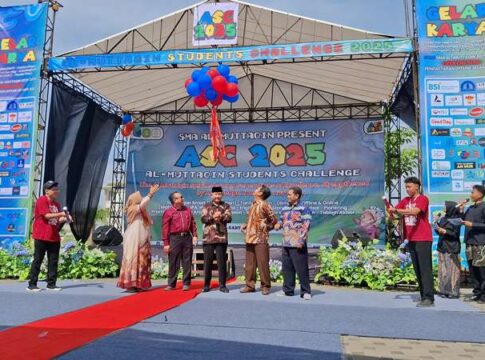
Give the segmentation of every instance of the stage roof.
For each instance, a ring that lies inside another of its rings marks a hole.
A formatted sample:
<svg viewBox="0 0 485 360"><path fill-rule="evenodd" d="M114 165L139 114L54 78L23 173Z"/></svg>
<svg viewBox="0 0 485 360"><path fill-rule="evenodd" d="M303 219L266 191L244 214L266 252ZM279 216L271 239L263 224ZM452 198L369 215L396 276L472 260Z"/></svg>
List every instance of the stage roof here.
<svg viewBox="0 0 485 360"><path fill-rule="evenodd" d="M398 57L386 58L355 57L343 59L331 59L323 61L266 64L258 63L242 63L231 67L231 72L241 78L248 79L253 73L257 79L274 79L286 84L294 84L301 94L305 94L305 89L313 89L324 95L320 101L324 104L329 103L329 95L333 104L340 105L354 103L374 103L387 100L390 96L402 70L406 54ZM185 107L193 107L192 103L183 101L187 98L183 84L194 68L167 68L144 70L97 72L73 73L78 79L126 111L139 112L180 108L180 102ZM238 46L282 44L308 42L390 38L391 36L366 31L275 10L239 1L232 1L239 3ZM192 40L193 10L200 2L191 6L62 55L80 55L179 49L193 49ZM265 96L269 99L261 98L258 106L264 107L274 106L274 96ZM250 98L251 87L246 80L240 90L245 99ZM248 103L240 100L233 107L246 107ZM286 103L292 105L296 101L286 99ZM256 91L265 90L255 86Z"/></svg>

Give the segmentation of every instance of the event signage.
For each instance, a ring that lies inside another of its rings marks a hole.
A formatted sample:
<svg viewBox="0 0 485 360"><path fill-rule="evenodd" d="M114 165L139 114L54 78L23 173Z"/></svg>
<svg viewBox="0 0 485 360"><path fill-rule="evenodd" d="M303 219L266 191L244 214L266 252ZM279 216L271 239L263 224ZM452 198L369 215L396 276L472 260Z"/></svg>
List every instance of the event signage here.
<svg viewBox="0 0 485 360"><path fill-rule="evenodd" d="M43 50L48 7L46 3L26 6L0 7L0 247L8 247L13 241L24 241L28 235L32 202L33 163L36 140L38 97L40 86L40 71L43 60Z"/></svg>
<svg viewBox="0 0 485 360"><path fill-rule="evenodd" d="M91 55L78 55L50 58L49 63L49 71L61 71L91 69L100 69L131 66L149 66L187 64L205 64L209 62L239 62L288 59L299 58L323 58L364 54L375 54L408 53L412 51L412 43L410 39L375 39L320 42L301 43L274 45L203 49L172 50Z"/></svg>
<svg viewBox="0 0 485 360"><path fill-rule="evenodd" d="M237 37L238 15L239 4L231 2L217 2L213 3L206 3L198 5L194 10L193 23L193 46L199 46L226 45L233 45L237 43Z"/></svg>
<svg viewBox="0 0 485 360"><path fill-rule="evenodd" d="M485 135L485 69L482 64L485 57L485 2L476 0L424 0L417 2L418 35L420 59L419 77L420 81L421 127L423 156L422 169L425 191L431 198L431 202L437 205L442 204L444 200L463 200L475 184L485 184L485 147L483 143Z"/></svg>
<svg viewBox="0 0 485 360"><path fill-rule="evenodd" d="M285 204L287 191L290 186L300 186L304 193L303 200L313 211L313 220L309 241L312 246L328 243L339 229L355 231L364 236L383 240L383 205L381 197L384 190L384 155L383 120L347 119L346 120L286 122L267 124L222 124L221 129L224 137L225 153L214 160L207 125L176 125L141 127L131 136L127 170L127 195L139 189L145 194L151 184L160 182L161 188L150 204L149 210L156 224L152 228L154 242L160 241L161 216L164 210L169 207L168 196L174 190L182 191L186 202L194 211L198 221L203 204L210 200L210 190L212 185L220 185L224 188L225 198L233 208L233 222L229 225L230 243L243 243L240 227L246 220L247 211L251 205L253 191L262 184L268 185L273 193L269 201L278 214ZM271 243L280 244L281 234L276 232L271 237Z"/></svg>

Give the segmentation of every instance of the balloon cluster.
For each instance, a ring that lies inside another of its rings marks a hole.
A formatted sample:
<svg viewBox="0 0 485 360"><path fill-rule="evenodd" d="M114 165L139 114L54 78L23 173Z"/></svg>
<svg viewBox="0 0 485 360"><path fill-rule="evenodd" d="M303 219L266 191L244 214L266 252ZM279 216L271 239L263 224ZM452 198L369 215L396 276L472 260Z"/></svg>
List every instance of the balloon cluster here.
<svg viewBox="0 0 485 360"><path fill-rule="evenodd" d="M213 107L219 106L223 100L233 103L239 100L239 95L238 80L236 76L230 74L230 67L221 63L215 68L203 67L200 69L193 71L190 78L185 81L185 87L188 95L193 97L195 106L200 107L204 107L211 103Z"/></svg>
<svg viewBox="0 0 485 360"><path fill-rule="evenodd" d="M122 118L122 121L123 127L121 131L121 134L125 137L129 137L133 131L135 127L135 125L133 121L132 120L132 116L129 114L124 114Z"/></svg>

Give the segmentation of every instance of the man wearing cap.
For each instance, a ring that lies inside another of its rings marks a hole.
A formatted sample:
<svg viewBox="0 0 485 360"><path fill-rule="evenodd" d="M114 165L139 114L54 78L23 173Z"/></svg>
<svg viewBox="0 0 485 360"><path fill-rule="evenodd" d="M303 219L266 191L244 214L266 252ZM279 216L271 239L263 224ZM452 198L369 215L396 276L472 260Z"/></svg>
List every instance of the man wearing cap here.
<svg viewBox="0 0 485 360"><path fill-rule="evenodd" d="M169 264L168 285L165 290L170 291L175 289L176 285L178 272L180 267L180 263L182 263L183 273L183 291L189 291L191 282L191 271L193 248L197 243L197 226L191 209L185 206L183 195L178 191L170 193L169 198L172 206L163 212L162 221L162 240L164 244L164 252L168 254Z"/></svg>
<svg viewBox="0 0 485 360"><path fill-rule="evenodd" d="M37 285L38 277L45 254L47 252L48 263L47 286L47 290L61 290L61 287L56 286L58 261L60 248L60 237L59 232L62 225L67 220L66 215L61 209L60 204L55 201L58 195L59 191L57 182L50 180L43 185L44 195L38 198L35 204L33 228L34 248L34 258L31 267L28 286L27 290L34 292L40 291Z"/></svg>
<svg viewBox="0 0 485 360"><path fill-rule="evenodd" d="M226 255L228 239L227 224L232 221L232 214L230 205L222 200L223 196L223 191L221 186L214 186L211 191L212 201L205 204L202 210L201 222L204 224L203 237L204 261L204 285L203 292L208 292L210 289L210 285L212 274L212 266L214 258L214 250L216 254L219 279L219 288L221 292L228 293L229 291L226 286L227 269L226 266Z"/></svg>
<svg viewBox="0 0 485 360"><path fill-rule="evenodd" d="M481 304L485 304L485 207L483 203L483 199L485 194L485 186L481 185L474 185L470 195L473 204L464 212L464 206L466 201L460 203L460 211L464 213L462 217L462 222L465 227L465 234L464 239L466 246L466 255L470 271L474 284L473 296L472 300L476 301Z"/></svg>

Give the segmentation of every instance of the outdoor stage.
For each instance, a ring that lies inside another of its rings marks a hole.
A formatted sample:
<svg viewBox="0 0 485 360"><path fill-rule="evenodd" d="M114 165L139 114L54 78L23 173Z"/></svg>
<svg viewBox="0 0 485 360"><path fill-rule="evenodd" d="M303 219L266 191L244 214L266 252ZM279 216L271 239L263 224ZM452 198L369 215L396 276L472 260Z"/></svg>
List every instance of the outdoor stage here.
<svg viewBox="0 0 485 360"><path fill-rule="evenodd" d="M237 360L250 358L271 360L290 359L341 359L344 354L349 359L364 359L358 356L359 349L367 355L405 359L424 356L428 359L461 358L477 359L485 350L483 329L485 325L484 308L457 300L436 299L436 308L420 309L415 307L416 293L376 292L364 290L314 286L314 298L310 301L304 301L297 296L289 298L275 296L280 287L275 286L269 296L264 297L260 293L242 294L238 293L239 284L230 284L231 293L225 294L215 291L200 295L178 307L145 320L135 325L77 348L58 358L65 359L106 358L131 359L141 355L147 359L233 359ZM45 291L38 294L25 293L23 282L0 281L0 301L3 307L0 317L0 325L4 329L123 297L134 297L146 294L127 294L116 288L111 280L59 282L64 291L52 293ZM128 305L123 311L130 313L136 311ZM118 308L118 316L123 318L123 312ZM62 342L71 341L67 334ZM39 333L49 336L40 328Z"/></svg>

